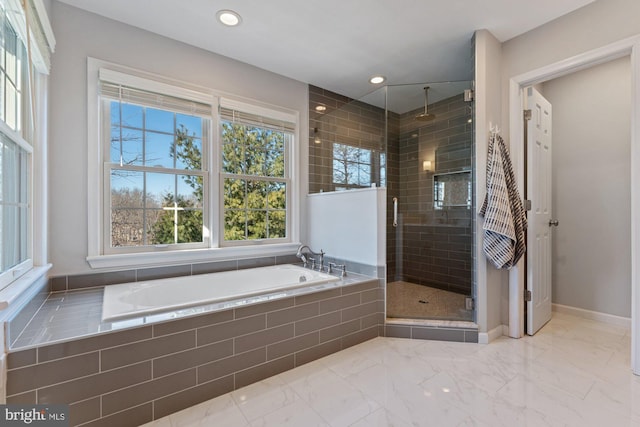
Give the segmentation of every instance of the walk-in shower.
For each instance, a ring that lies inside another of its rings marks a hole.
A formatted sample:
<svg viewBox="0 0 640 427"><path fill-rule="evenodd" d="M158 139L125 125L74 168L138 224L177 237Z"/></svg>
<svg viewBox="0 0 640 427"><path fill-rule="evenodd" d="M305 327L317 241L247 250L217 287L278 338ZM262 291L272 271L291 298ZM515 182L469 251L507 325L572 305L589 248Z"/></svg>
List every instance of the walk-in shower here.
<svg viewBox="0 0 640 427"><path fill-rule="evenodd" d="M399 318L474 321L473 240L474 183L473 104L471 97L472 81L458 81L386 86L358 100L352 100L316 87L310 87L310 192L347 190L375 186L387 186L387 281L386 312L388 318Z"/></svg>

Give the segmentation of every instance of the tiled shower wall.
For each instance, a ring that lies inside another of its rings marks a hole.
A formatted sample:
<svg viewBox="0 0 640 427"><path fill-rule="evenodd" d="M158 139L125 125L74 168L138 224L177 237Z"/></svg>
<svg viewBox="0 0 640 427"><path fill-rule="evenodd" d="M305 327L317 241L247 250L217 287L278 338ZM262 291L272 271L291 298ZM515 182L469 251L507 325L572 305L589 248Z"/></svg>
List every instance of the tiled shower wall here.
<svg viewBox="0 0 640 427"><path fill-rule="evenodd" d="M310 105L309 112L310 120L309 127L310 131L309 140L309 193L334 191L337 185L333 181L333 144L337 143L372 150L377 154L385 153L385 113L383 109L310 85L309 90L309 99ZM372 184L381 185L380 177L372 174L372 178L365 186ZM321 112L315 110L318 105L327 108Z"/></svg>
<svg viewBox="0 0 640 427"><path fill-rule="evenodd" d="M384 294L381 280L375 279L340 288L239 308L129 329L72 341L12 352L8 356L7 391L9 404L45 404L65 402L70 404L70 424L89 426L137 426L367 340L384 334Z"/></svg>
<svg viewBox="0 0 640 427"><path fill-rule="evenodd" d="M402 265L396 271L404 280L465 294L471 294L472 284L472 210L466 206L446 207L434 210L434 174L444 174L472 170L472 107L461 94L429 105L429 112L435 115L435 120L428 122L420 122L413 119L422 109L400 115L399 164L400 221L398 227L402 227L402 242L397 243L402 252ZM423 171L423 160L432 160L432 171Z"/></svg>
<svg viewBox="0 0 640 427"><path fill-rule="evenodd" d="M333 159L332 144L336 142L373 150L385 150L385 128L387 133L386 162L387 216L387 277L395 277L396 261L396 233L392 226L393 198L399 196L399 141L400 123L398 114L390 112L385 127L385 110L314 86L309 86L310 113L309 158L309 192L334 191L333 176ZM315 109L321 105L327 109L319 112ZM375 185L382 185L378 180Z"/></svg>
<svg viewBox="0 0 640 427"><path fill-rule="evenodd" d="M420 109L402 114L388 113L385 127L385 110L314 86L310 86L309 189L311 193L334 190L332 142L336 142L374 150L384 150L386 142L387 230L387 281L404 280L470 295L472 287L472 248L473 242L471 209L464 207L450 207L440 210L433 208L433 174L472 170L472 105L464 101L462 94L431 104L428 110L437 116L433 122L418 122L413 119ZM400 217L398 228L392 226L394 197L398 197ZM429 172L422 171L422 161L429 157L436 170ZM327 108L322 112L316 112L318 104ZM386 141L381 136L386 132Z"/></svg>

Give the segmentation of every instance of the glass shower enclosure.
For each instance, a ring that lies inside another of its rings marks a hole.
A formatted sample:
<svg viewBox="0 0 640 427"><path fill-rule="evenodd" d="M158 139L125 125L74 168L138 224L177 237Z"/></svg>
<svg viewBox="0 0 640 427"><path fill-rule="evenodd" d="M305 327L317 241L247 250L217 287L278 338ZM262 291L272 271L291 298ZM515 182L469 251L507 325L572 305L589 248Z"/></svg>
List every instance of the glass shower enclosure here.
<svg viewBox="0 0 640 427"><path fill-rule="evenodd" d="M386 304L387 318L475 321L473 302L475 294L473 262L475 196L473 192L474 184L473 103L471 99L472 81L458 81L385 86L358 100L352 100L316 87L310 87L310 192L337 191L374 186L387 186L387 287Z"/></svg>

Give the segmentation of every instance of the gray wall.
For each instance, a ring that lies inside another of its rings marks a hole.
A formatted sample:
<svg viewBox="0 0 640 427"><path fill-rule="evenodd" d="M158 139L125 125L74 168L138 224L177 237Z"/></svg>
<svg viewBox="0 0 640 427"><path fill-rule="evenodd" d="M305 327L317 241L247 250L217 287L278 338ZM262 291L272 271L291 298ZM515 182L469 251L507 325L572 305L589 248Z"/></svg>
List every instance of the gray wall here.
<svg viewBox="0 0 640 427"><path fill-rule="evenodd" d="M77 9L58 2L51 2L52 25L56 35L57 45L53 60L50 82L49 209L49 245L50 261L54 264L52 275L87 273L91 271L85 260L87 253L87 66L87 56L112 62L209 88L300 111L301 135L308 133L307 85L185 44ZM300 140L300 183L304 193L307 185L307 153L306 140ZM304 205L301 216L305 218ZM306 227L302 222L302 234Z"/></svg>
<svg viewBox="0 0 640 427"><path fill-rule="evenodd" d="M552 276L554 303L625 317L631 317L630 204L630 129L631 81L629 56L543 83L543 95L551 102L553 109L553 216L560 220L560 226L554 230Z"/></svg>

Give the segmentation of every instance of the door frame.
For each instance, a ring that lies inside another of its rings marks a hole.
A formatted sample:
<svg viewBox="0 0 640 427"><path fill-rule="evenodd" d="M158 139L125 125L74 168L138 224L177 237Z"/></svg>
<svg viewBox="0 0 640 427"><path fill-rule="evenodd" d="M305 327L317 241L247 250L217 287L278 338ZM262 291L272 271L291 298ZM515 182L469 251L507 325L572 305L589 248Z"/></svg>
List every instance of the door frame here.
<svg viewBox="0 0 640 427"><path fill-rule="evenodd" d="M631 139L630 143L631 165L630 185L631 191L631 318L631 366L634 373L640 376L640 193L640 35L618 41L528 72L509 78L509 101L510 147L514 162L518 187L522 191L524 183L524 150L523 91L525 87L566 75L629 55L631 66ZM524 333L524 298L523 285L526 272L522 259L509 273L509 337L520 338Z"/></svg>

